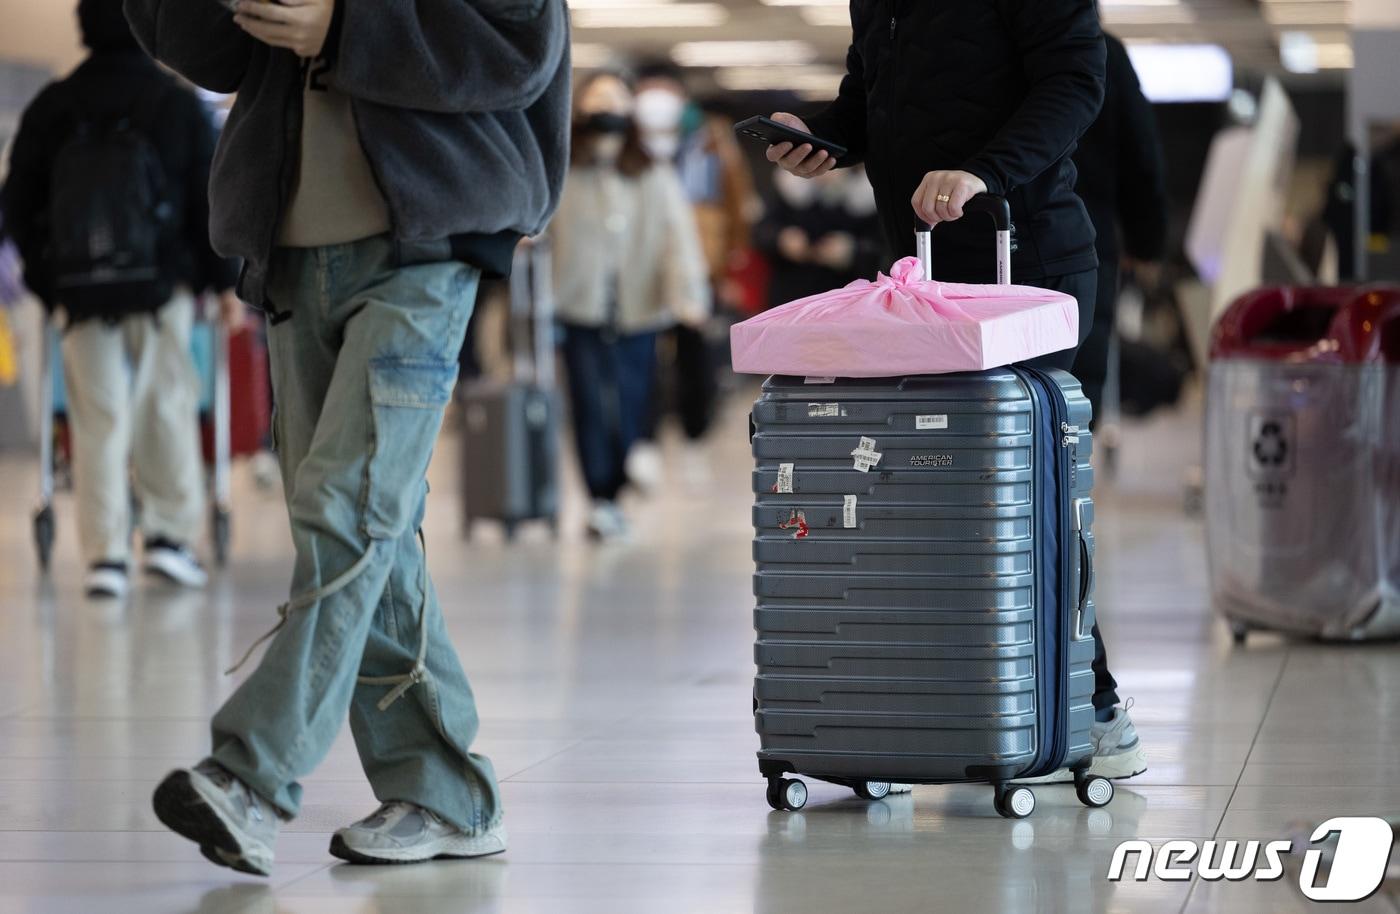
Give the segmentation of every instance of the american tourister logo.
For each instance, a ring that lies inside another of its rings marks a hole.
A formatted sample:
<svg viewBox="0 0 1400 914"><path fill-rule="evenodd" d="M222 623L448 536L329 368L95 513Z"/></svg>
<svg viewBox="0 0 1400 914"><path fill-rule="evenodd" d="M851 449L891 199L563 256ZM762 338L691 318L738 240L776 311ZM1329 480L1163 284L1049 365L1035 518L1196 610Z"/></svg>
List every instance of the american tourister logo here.
<svg viewBox="0 0 1400 914"><path fill-rule="evenodd" d="M1184 881L1195 875L1206 881L1274 881L1286 875L1282 856L1293 852L1293 841L1208 841L1176 840L1165 842L1157 849L1142 839L1123 841L1115 850L1107 874L1108 881L1145 881L1151 876L1164 881ZM1386 820L1374 817L1334 817L1320 824L1311 834L1310 845L1316 845L1338 836L1330 867L1325 874L1318 873L1325 853L1319 846L1306 848L1299 876L1299 890L1310 900L1322 902L1354 902L1363 900L1377 891L1385 875L1394 842L1393 830Z"/></svg>

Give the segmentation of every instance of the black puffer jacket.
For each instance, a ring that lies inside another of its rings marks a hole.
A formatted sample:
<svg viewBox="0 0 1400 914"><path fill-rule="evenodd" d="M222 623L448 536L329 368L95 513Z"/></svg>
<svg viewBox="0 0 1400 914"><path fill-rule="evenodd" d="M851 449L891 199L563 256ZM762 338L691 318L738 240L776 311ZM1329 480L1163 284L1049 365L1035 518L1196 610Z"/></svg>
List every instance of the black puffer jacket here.
<svg viewBox="0 0 1400 914"><path fill-rule="evenodd" d="M1012 267L1013 281L1029 282L1095 268L1094 231L1083 205L1074 192L1076 174L1070 156L1079 137L1095 119L1104 94L1105 48L1093 0L974 0L947 3L928 0L852 0L853 39L838 99L807 121L813 133L848 146L847 164L864 161L878 200L887 242L896 254L912 254L915 219L910 200L926 171L961 168L982 178L991 192L1005 194L1011 202L1017 248ZM934 232L935 273L940 279L985 282L991 280L994 254L992 228L982 218L940 225Z"/></svg>

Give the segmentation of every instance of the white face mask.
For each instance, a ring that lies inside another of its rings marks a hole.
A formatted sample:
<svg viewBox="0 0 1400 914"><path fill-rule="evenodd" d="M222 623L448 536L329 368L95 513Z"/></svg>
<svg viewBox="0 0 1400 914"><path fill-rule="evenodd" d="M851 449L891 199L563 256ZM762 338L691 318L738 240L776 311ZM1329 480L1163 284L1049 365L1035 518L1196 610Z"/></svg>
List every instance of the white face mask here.
<svg viewBox="0 0 1400 914"><path fill-rule="evenodd" d="M686 103L680 96L666 89L652 88L640 92L636 97L635 117L643 133L661 133L674 132L678 130Z"/></svg>
<svg viewBox="0 0 1400 914"><path fill-rule="evenodd" d="M672 159L677 155L680 147L680 136L674 132L667 133L647 133L642 136L642 142L648 153L655 159L664 161Z"/></svg>

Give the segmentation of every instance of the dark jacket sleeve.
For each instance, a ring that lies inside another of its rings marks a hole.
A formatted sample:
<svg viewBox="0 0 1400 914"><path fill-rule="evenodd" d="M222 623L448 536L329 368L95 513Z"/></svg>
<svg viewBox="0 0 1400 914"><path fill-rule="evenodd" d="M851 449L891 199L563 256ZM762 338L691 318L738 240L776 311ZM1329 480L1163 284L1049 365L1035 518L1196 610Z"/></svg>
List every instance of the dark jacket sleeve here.
<svg viewBox="0 0 1400 914"><path fill-rule="evenodd" d="M186 245L190 253L193 272L191 279L195 292L209 290L222 292L233 288L237 280L237 270L234 262L217 255L211 247L209 189L210 171L218 135L202 103L192 93L180 91L180 101L186 147L189 151L185 173L184 190L185 211L183 221Z"/></svg>
<svg viewBox="0 0 1400 914"><path fill-rule="evenodd" d="M1066 156L1096 117L1103 100L1105 72L1104 42L1093 0L1000 0L1003 21L1009 30L1030 87L1021 104L989 144L964 164L963 169L983 179L991 193L1004 193L1030 181Z"/></svg>
<svg viewBox="0 0 1400 914"><path fill-rule="evenodd" d="M51 287L43 265L44 251L48 243L46 213L52 155L49 149L52 117L56 90L52 86L38 96L23 114L11 148L9 173L5 184L0 191L0 207L3 211L5 231L14 242L24 262L26 286L50 308L54 305Z"/></svg>
<svg viewBox="0 0 1400 914"><path fill-rule="evenodd" d="M838 166L848 166L862 163L867 146L866 125L866 102L863 63L857 47L853 43L848 50L845 75L840 83L837 98L818 113L804 119L813 135L835 142L847 148L848 154L838 161Z"/></svg>
<svg viewBox="0 0 1400 914"><path fill-rule="evenodd" d="M568 24L565 0L436 0L430 4L413 0L339 0L326 54L333 62L329 80L336 89L363 100L397 108L446 113L477 113L526 110L549 88L568 52Z"/></svg>
<svg viewBox="0 0 1400 914"><path fill-rule="evenodd" d="M1165 164L1152 106L1144 95L1126 50L1120 42L1113 40L1108 43L1108 78L1117 88L1119 103L1116 107L1118 148L1116 152L1118 165L1117 214L1126 254L1141 260L1159 260L1165 250L1168 227L1168 205L1165 182Z"/></svg>
<svg viewBox="0 0 1400 914"><path fill-rule="evenodd" d="M255 41L233 22L232 13L217 0L125 0L124 10L135 35L146 52L195 84L211 91L229 93L237 91L247 70Z"/></svg>

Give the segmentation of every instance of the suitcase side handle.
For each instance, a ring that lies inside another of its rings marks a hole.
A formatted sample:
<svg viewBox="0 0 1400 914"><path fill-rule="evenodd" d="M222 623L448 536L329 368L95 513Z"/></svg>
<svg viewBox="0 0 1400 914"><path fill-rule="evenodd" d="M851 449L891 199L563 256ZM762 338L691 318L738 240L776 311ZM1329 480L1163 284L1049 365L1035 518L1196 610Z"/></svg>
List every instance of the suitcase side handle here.
<svg viewBox="0 0 1400 914"><path fill-rule="evenodd" d="M1004 196L987 193L974 195L964 206L964 216L976 213L984 213L992 217L996 233L996 281L998 285L1010 284L1010 265L1011 245L1010 241L1011 219L1009 203ZM925 279L932 280L931 224L921 219L916 223L916 251L922 265Z"/></svg>
<svg viewBox="0 0 1400 914"><path fill-rule="evenodd" d="M1073 502L1073 528L1079 545L1079 594L1073 617L1073 631L1075 640L1083 640L1088 636L1084 625L1088 601L1093 592L1095 580L1093 561L1093 554L1089 547L1083 519L1084 509L1088 500L1081 498Z"/></svg>

